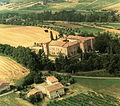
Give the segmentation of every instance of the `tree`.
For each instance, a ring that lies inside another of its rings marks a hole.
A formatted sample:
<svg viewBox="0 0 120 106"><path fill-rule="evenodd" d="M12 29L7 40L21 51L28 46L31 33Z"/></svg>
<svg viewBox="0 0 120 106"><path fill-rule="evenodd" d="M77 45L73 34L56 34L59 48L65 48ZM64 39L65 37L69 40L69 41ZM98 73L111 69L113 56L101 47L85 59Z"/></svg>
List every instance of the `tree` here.
<svg viewBox="0 0 120 106"><path fill-rule="evenodd" d="M51 30L50 32L50 36L51 40L54 40L53 34Z"/></svg>
<svg viewBox="0 0 120 106"><path fill-rule="evenodd" d="M58 36L61 38L62 36L63 38L63 33L64 32L60 31Z"/></svg>
<svg viewBox="0 0 120 106"><path fill-rule="evenodd" d="M116 76L120 76L120 55L118 54L119 55L115 55L111 56L109 64L107 68L106 69L110 74L114 74Z"/></svg>
<svg viewBox="0 0 120 106"><path fill-rule="evenodd" d="M46 5L48 2L48 0L43 0L43 4Z"/></svg>
<svg viewBox="0 0 120 106"><path fill-rule="evenodd" d="M41 101L42 99L42 98L39 93L36 94L31 96L27 99L33 104L35 104Z"/></svg>
<svg viewBox="0 0 120 106"><path fill-rule="evenodd" d="M110 42L112 38L111 39L111 34L109 32L105 33L107 32L104 33L97 36L99 37L96 37L95 44L94 43L95 50L97 50L101 53L106 53L108 51L109 45Z"/></svg>
<svg viewBox="0 0 120 106"><path fill-rule="evenodd" d="M34 78L34 83L42 83L43 81L42 77L42 73L40 72L41 73L36 73L36 74Z"/></svg>

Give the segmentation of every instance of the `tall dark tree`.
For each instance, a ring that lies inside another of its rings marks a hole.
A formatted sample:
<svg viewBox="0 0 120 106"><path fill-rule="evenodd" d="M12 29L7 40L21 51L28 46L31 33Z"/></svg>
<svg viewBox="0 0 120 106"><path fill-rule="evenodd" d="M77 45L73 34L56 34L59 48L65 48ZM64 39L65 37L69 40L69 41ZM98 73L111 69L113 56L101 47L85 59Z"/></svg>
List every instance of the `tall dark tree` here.
<svg viewBox="0 0 120 106"><path fill-rule="evenodd" d="M50 32L50 36L51 40L54 40L53 34L51 30Z"/></svg>

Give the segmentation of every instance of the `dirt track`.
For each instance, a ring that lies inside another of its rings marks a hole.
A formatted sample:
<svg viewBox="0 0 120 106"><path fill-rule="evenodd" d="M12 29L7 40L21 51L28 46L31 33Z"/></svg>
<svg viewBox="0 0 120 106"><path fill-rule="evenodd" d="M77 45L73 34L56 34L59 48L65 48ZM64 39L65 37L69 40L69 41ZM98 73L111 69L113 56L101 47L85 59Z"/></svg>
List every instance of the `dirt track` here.
<svg viewBox="0 0 120 106"><path fill-rule="evenodd" d="M101 79L106 80L120 80L120 78L118 77L96 77L84 76L74 76L73 74L73 77L81 78L92 79L99 79L103 80Z"/></svg>

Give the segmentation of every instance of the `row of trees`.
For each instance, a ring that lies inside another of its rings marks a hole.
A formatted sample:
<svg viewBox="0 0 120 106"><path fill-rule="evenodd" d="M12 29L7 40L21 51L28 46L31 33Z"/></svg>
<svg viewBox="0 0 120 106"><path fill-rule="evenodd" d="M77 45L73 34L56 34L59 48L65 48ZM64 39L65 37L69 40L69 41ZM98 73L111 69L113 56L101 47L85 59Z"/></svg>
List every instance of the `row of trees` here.
<svg viewBox="0 0 120 106"><path fill-rule="evenodd" d="M118 11L101 12L103 13L96 12L84 13L84 14L80 12L74 10L68 11L64 10L62 11L53 13L52 11L45 11L41 13L31 13L27 14L13 13L1 13L0 16L0 23L2 24L6 24L23 25L38 25L45 20L63 21L67 21L80 22L119 22L120 20L120 16L115 13Z"/></svg>

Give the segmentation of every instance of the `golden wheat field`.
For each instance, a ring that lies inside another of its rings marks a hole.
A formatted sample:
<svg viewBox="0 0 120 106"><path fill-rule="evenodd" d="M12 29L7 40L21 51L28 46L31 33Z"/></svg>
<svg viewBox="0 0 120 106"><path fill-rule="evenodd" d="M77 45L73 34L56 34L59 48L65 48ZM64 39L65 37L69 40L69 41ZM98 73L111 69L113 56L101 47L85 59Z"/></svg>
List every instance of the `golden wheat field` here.
<svg viewBox="0 0 120 106"><path fill-rule="evenodd" d="M9 44L9 45L17 47L18 46L30 47L33 46L34 42L40 43L44 43L50 41L50 31L52 30L48 29L48 32L43 31L47 28L34 27L30 26L14 26L0 25L0 44ZM56 35L58 35L58 32L54 31L52 31L55 38Z"/></svg>
<svg viewBox="0 0 120 106"><path fill-rule="evenodd" d="M13 84L15 81L20 79L25 76L29 73L29 70L28 70L24 67L13 60L7 57L1 56L0 57L0 79L1 81L5 81L9 82Z"/></svg>

